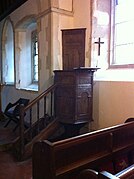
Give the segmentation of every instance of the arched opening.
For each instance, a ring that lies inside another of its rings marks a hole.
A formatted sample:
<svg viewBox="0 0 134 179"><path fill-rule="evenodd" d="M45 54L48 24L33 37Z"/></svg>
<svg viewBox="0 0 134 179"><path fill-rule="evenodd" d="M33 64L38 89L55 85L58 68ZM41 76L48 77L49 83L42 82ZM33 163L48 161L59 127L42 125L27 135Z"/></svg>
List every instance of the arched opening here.
<svg viewBox="0 0 134 179"><path fill-rule="evenodd" d="M14 72L15 74L14 69L14 36L13 27L11 22L10 19L7 19L4 24L2 35L2 83L7 84L14 84L14 75L15 77Z"/></svg>

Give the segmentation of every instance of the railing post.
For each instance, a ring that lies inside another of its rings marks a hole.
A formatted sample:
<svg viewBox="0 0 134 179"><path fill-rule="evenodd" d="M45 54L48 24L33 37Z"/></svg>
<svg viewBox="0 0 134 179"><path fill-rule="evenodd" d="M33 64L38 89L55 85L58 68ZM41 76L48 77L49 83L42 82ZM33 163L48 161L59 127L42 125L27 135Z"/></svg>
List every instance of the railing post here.
<svg viewBox="0 0 134 179"><path fill-rule="evenodd" d="M53 112L53 91L51 91L51 113L50 111L51 115L51 119L52 118Z"/></svg>
<svg viewBox="0 0 134 179"><path fill-rule="evenodd" d="M55 103L56 99L56 93L58 85L57 83L57 86L55 88L53 94L54 92L53 96L54 100L53 104L54 106L53 105L54 109L54 118L56 118L56 101Z"/></svg>
<svg viewBox="0 0 134 179"><path fill-rule="evenodd" d="M39 122L40 118L39 120L40 115L39 117L40 108L39 110L40 101L38 101L37 104L37 123L38 121L37 129L38 135L39 133Z"/></svg>
<svg viewBox="0 0 134 179"><path fill-rule="evenodd" d="M25 114L24 109L24 105L20 105L20 147L19 156L19 160L22 160L22 156L23 158L25 148L24 147L24 112Z"/></svg>

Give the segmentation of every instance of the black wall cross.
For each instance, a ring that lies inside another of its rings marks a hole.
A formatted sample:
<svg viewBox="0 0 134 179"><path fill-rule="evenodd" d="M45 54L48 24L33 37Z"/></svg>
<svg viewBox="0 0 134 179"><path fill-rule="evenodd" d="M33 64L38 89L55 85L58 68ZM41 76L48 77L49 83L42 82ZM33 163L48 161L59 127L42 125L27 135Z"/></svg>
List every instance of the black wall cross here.
<svg viewBox="0 0 134 179"><path fill-rule="evenodd" d="M101 39L100 36L97 42L93 42L98 45L98 56L100 56L100 50L101 44L104 44L104 42L101 42Z"/></svg>

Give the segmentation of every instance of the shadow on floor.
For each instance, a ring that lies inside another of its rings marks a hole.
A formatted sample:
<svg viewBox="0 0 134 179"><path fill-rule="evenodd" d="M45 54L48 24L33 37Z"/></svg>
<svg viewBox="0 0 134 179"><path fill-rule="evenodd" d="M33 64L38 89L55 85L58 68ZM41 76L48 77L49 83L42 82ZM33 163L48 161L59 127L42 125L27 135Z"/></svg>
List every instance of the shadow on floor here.
<svg viewBox="0 0 134 179"><path fill-rule="evenodd" d="M15 139L18 135L18 131L13 132L14 124L12 121L5 129L4 126L7 121L6 119L4 120L0 120L0 179L32 179L32 160L30 159L26 161L21 162L17 162L13 157L10 152L9 150L8 152L8 146L10 146L11 141Z"/></svg>
<svg viewBox="0 0 134 179"><path fill-rule="evenodd" d="M7 145L11 143L19 134L19 132L17 129L14 133L13 131L14 127L15 127L15 123L14 122L10 122L10 123L6 128L4 127L7 122L7 119L3 120L0 120L0 151L4 151L2 149L2 145Z"/></svg>
<svg viewBox="0 0 134 179"><path fill-rule="evenodd" d="M26 161L22 162L19 162L15 161L11 154L7 152L0 152L0 179L32 179L32 160L30 159Z"/></svg>

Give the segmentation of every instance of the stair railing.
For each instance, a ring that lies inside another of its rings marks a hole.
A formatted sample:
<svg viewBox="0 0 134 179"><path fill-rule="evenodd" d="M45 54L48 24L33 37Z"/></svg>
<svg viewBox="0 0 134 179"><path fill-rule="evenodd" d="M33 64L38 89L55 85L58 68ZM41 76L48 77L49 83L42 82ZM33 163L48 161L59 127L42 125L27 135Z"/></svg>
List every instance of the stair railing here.
<svg viewBox="0 0 134 179"><path fill-rule="evenodd" d="M56 84L55 84L51 86L37 97L32 101L25 107L21 105L20 110L20 123L19 136L16 140L15 144L16 148L15 155L17 155L17 157L20 161L22 159L25 151L25 145L29 142L31 142L34 137L40 133L41 129L45 128L49 123L53 121L55 117L54 104L54 93L57 86ZM26 127L25 119L29 119L28 128L29 129L25 129ZM46 112L49 111L49 114Z"/></svg>

